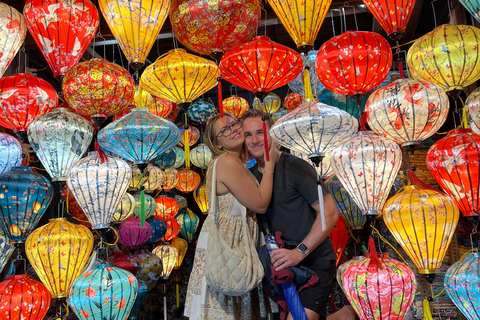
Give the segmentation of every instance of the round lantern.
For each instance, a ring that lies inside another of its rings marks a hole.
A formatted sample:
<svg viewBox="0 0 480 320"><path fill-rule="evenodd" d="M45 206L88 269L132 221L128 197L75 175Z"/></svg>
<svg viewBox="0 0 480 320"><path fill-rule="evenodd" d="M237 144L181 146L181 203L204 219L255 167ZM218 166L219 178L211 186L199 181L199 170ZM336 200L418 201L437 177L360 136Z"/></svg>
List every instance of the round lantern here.
<svg viewBox="0 0 480 320"><path fill-rule="evenodd" d="M212 155L210 150L207 145L202 143L197 146L190 151L190 158L193 164L198 167L202 169L206 169L210 163L212 159Z"/></svg>
<svg viewBox="0 0 480 320"><path fill-rule="evenodd" d="M12 7L2 2L0 5L0 27L1 32L0 43L0 51L2 54L0 58L0 77L2 77L23 43L27 32L27 28L22 14Z"/></svg>
<svg viewBox="0 0 480 320"><path fill-rule="evenodd" d="M173 164L173 168L176 169L180 168L181 167L185 164L185 151L179 147L175 147L171 149L175 154L175 163Z"/></svg>
<svg viewBox="0 0 480 320"><path fill-rule="evenodd" d="M12 170L0 175L0 226L12 242L19 243L24 243L27 237L35 228L48 207L53 198L53 187L49 180L43 176L26 167L13 167Z"/></svg>
<svg viewBox="0 0 480 320"><path fill-rule="evenodd" d="M462 216L467 217L480 215L479 191L480 175L479 162L480 164L480 135L475 134L469 129L452 130L447 136L439 140L432 145L427 153L426 160L428 169L437 182L445 192L453 198L462 213Z"/></svg>
<svg viewBox="0 0 480 320"><path fill-rule="evenodd" d="M188 114L189 119L196 123L205 124L209 118L215 115L216 111L214 105L200 98L192 103L189 107L187 111L187 116Z"/></svg>
<svg viewBox="0 0 480 320"><path fill-rule="evenodd" d="M1 273L3 269L9 260L14 250L14 246L12 245L11 244L9 239L5 235L1 229L0 230L0 271Z"/></svg>
<svg viewBox="0 0 480 320"><path fill-rule="evenodd" d="M221 76L215 63L211 61L188 53L183 49L173 49L145 69L141 76L140 83L143 88L151 94L173 102L177 104L184 103L190 103L214 87L217 83L217 78Z"/></svg>
<svg viewBox="0 0 480 320"><path fill-rule="evenodd" d="M327 41L321 46L317 56L315 65L317 74L320 80L327 89L337 93L360 97L369 91L376 88L387 76L390 70L392 62L392 55L391 48L386 39L374 32L358 31L348 31L338 36L334 37Z"/></svg>
<svg viewBox="0 0 480 320"><path fill-rule="evenodd" d="M87 217L93 229L98 229L109 228L113 216L127 190L131 177L131 170L128 164L122 160L109 157L105 160L96 152L92 152L86 157L81 159L75 164L71 168L67 174L67 185Z"/></svg>
<svg viewBox="0 0 480 320"><path fill-rule="evenodd" d="M438 131L445 121L448 114L449 104L448 97L440 86L424 81L419 81L412 79L398 79L390 84L377 90L370 95L365 106L365 110L369 127L376 133L384 136L394 141L404 147L407 146L413 147L431 136Z"/></svg>
<svg viewBox="0 0 480 320"><path fill-rule="evenodd" d="M283 101L284 106L288 111L292 111L293 110L301 105L304 99L305 98L301 95L295 92L290 92L284 99L284 103Z"/></svg>
<svg viewBox="0 0 480 320"><path fill-rule="evenodd" d="M160 240L164 241L168 241L171 240L176 237L179 233L181 228L181 226L175 218L171 218L165 221L167 230L164 237Z"/></svg>
<svg viewBox="0 0 480 320"><path fill-rule="evenodd" d="M78 204L75 198L69 189L67 185L65 185L61 191L61 198L65 200L66 202L67 207L68 211L72 214L73 218L80 224L86 226L87 228L91 228L92 227L87 217L83 211L83 210Z"/></svg>
<svg viewBox="0 0 480 320"><path fill-rule="evenodd" d="M67 298L70 287L74 280L80 276L89 259L93 246L94 241L93 236L89 229L84 226L71 223L64 218L59 218L55 219L51 219L49 223L34 230L27 240L25 245L25 249L28 259L42 282L52 294L53 298Z"/></svg>
<svg viewBox="0 0 480 320"><path fill-rule="evenodd" d="M470 93L465 102L465 110L467 111L469 123L468 126L476 133L480 133L480 88L476 88L473 92Z"/></svg>
<svg viewBox="0 0 480 320"><path fill-rule="evenodd" d="M175 164L176 160L176 153L171 149L167 150L158 156L153 160L154 162L159 168L164 170L171 167Z"/></svg>
<svg viewBox="0 0 480 320"><path fill-rule="evenodd" d="M119 238L119 242L124 245L131 249L135 248L144 243L149 239L152 234L152 229L149 223L147 223L142 226L140 218L136 216L132 216L122 221L118 229Z"/></svg>
<svg viewBox="0 0 480 320"><path fill-rule="evenodd" d="M331 156L331 165L336 175L344 187L363 213L366 215L380 215L381 211L400 168L402 160L402 152L399 146L391 140L366 131L360 131L357 135L333 149Z"/></svg>
<svg viewBox="0 0 480 320"><path fill-rule="evenodd" d="M145 242L148 244L154 244L161 240L164 237L167 230L166 226L166 222L160 219L155 218L151 218L146 221L150 224L152 230L151 235L147 241Z"/></svg>
<svg viewBox="0 0 480 320"><path fill-rule="evenodd" d="M318 97L319 94L324 88L323 84L319 80L316 73L315 68L315 61L318 51L319 50L309 50L306 57L302 54L304 61L304 66L309 69L310 86L311 92L314 97ZM288 83L288 86L293 92L298 94L303 97L306 97L304 79L304 74L300 73L296 78Z"/></svg>
<svg viewBox="0 0 480 320"><path fill-rule="evenodd" d="M292 49L274 42L265 36L257 36L250 42L237 46L225 54L220 61L219 68L223 78L233 84L256 93L261 93L269 92L284 85L294 79L300 73L303 68L303 63L301 55Z"/></svg>
<svg viewBox="0 0 480 320"><path fill-rule="evenodd" d="M192 212L191 210L187 209L185 213L178 215L176 219L181 226L180 233L181 236L190 243L193 239L194 237L199 224L199 217Z"/></svg>
<svg viewBox="0 0 480 320"><path fill-rule="evenodd" d="M360 106L355 100L348 97L347 95L343 94L336 93L327 89L323 89L320 93L318 97L319 102L335 107L345 111L356 118L358 120L360 120L360 117L364 110L367 101L367 97L368 93L360 100Z"/></svg>
<svg viewBox="0 0 480 320"><path fill-rule="evenodd" d="M422 80L434 83L442 87L445 91L460 90L477 81L480 77L480 53L477 49L480 45L480 29L472 26L462 25L444 24L436 28L415 41L408 51L407 56L407 61L410 73L413 78L418 80Z"/></svg>
<svg viewBox="0 0 480 320"><path fill-rule="evenodd" d="M140 185L143 178L143 186L146 192L150 193L156 189L161 188L161 186L165 177L163 170L156 166L149 163L146 168L147 172L144 177L137 165L132 167L132 179L130 182L130 188L136 191L141 189Z"/></svg>
<svg viewBox="0 0 480 320"><path fill-rule="evenodd" d="M0 174L7 172L13 168L21 165L22 159L22 145L12 136L8 134L0 132ZM0 9L2 4L0 3Z"/></svg>
<svg viewBox="0 0 480 320"><path fill-rule="evenodd" d="M55 77L60 78L66 73L68 69L77 64L81 57L94 37L99 24L99 16L96 6L89 0L77 0L73 2L60 1L56 0L28 0L25 5L23 13L27 27L43 54L53 72Z"/></svg>
<svg viewBox="0 0 480 320"><path fill-rule="evenodd" d="M185 240L178 237L176 237L171 241L171 245L177 249L178 253L178 255L177 260L175 264L174 269L178 269L180 268L188 248L188 244Z"/></svg>
<svg viewBox="0 0 480 320"><path fill-rule="evenodd" d="M125 270L114 267L110 264L100 264L95 266L89 271L80 276L72 285L69 295L69 304L79 320L88 319L101 319L122 320L127 319L137 296L138 288L138 282L133 274Z"/></svg>
<svg viewBox="0 0 480 320"><path fill-rule="evenodd" d="M91 142L93 135L93 128L90 122L66 108L61 107L35 119L30 125L27 132L30 144L53 181L65 181L67 172L70 167L83 156Z"/></svg>
<svg viewBox="0 0 480 320"><path fill-rule="evenodd" d="M342 261L342 257L349 240L350 236L345 225L344 219L340 218L337 223L330 232L329 236L334 248L337 257L336 264L338 266L340 261Z"/></svg>
<svg viewBox="0 0 480 320"><path fill-rule="evenodd" d="M0 283L0 313L2 314L1 318L7 320L21 319L24 320L40 320L44 318L50 306L51 300L51 294L43 284L35 280L29 275L24 274L22 275L18 275L8 276L5 281Z"/></svg>
<svg viewBox="0 0 480 320"><path fill-rule="evenodd" d="M179 206L178 214L179 213L181 213L186 212L187 206L188 205L187 200L186 198L180 195L176 194L175 197L174 197L177 202Z"/></svg>
<svg viewBox="0 0 480 320"><path fill-rule="evenodd" d="M280 109L280 110L273 114L272 115L272 119L274 123L278 121L281 118L287 114L289 112L285 109Z"/></svg>
<svg viewBox="0 0 480 320"><path fill-rule="evenodd" d="M165 21L170 9L170 1L166 0L156 1L150 0L138 2L130 1L117 1L99 0L98 5L110 29L128 60L129 64L134 70L138 70L142 68L149 53Z"/></svg>
<svg viewBox="0 0 480 320"><path fill-rule="evenodd" d="M13 130L21 138L22 142L26 142L26 131L31 122L36 118L47 113L57 107L57 95L55 90L51 84L44 80L30 75L20 73L11 76L0 78L0 126Z"/></svg>
<svg viewBox="0 0 480 320"><path fill-rule="evenodd" d="M428 189L420 189L412 185L404 187L404 191L398 193L387 201L383 209L384 219L386 225L395 238L418 268L419 273L424 274L431 274L435 273L436 269L440 268L458 223L459 217L459 211L453 200L448 196L440 192Z"/></svg>
<svg viewBox="0 0 480 320"><path fill-rule="evenodd" d="M281 107L282 103L280 97L277 95L273 93L268 93L262 102L259 98L255 97L253 101L252 106L256 109L261 111L264 113L273 114L277 112Z"/></svg>
<svg viewBox="0 0 480 320"><path fill-rule="evenodd" d="M209 207L208 200L208 196L206 188L206 184L202 183L194 192L193 194L196 202L199 208L204 215L208 213Z"/></svg>
<svg viewBox="0 0 480 320"><path fill-rule="evenodd" d="M151 290L156 284L160 276L162 269L162 261L154 254L150 252L145 250L141 250L137 249L132 253L126 254L120 253L116 253L113 262L114 266L127 270L135 274L137 279L145 281L149 290Z"/></svg>
<svg viewBox="0 0 480 320"><path fill-rule="evenodd" d="M162 278L167 279L172 271L174 267L177 260L178 254L178 250L171 245L164 243L160 244L160 245L153 249L152 253L156 255L162 260L163 268L161 275Z"/></svg>
<svg viewBox="0 0 480 320"><path fill-rule="evenodd" d="M325 151L325 155L318 167L316 167L315 163L310 160L308 156L308 155L298 152L294 150L290 150L290 153L295 156L300 158L310 163L316 170L319 178L323 180L327 179L327 178L333 174L333 170L330 163L330 159L331 149L329 149Z"/></svg>
<svg viewBox="0 0 480 320"><path fill-rule="evenodd" d="M172 218L178 213L179 209L179 205L177 201L175 199L165 196L162 195L155 199L156 205L155 217L162 220L166 221L171 218Z"/></svg>
<svg viewBox="0 0 480 320"><path fill-rule="evenodd" d="M223 100L222 104L225 111L225 112L230 114L236 117L237 118L239 118L249 109L249 105L247 101L243 98L235 95L232 96L227 98Z"/></svg>
<svg viewBox="0 0 480 320"><path fill-rule="evenodd" d="M137 280L139 285L138 289L138 293L131 311L128 317L128 320L138 320L139 318L139 314L142 309L147 297L148 292L148 288L145 281L138 279Z"/></svg>
<svg viewBox="0 0 480 320"><path fill-rule="evenodd" d="M178 172L176 169L172 168L167 168L169 169L165 169L165 179L162 186L164 190L168 192L169 191L174 188L177 185L179 181L179 177Z"/></svg>
<svg viewBox="0 0 480 320"><path fill-rule="evenodd" d="M111 222L115 224L119 224L124 220L132 216L136 205L136 201L134 197L130 194L129 193L125 193L117 209L114 214Z"/></svg>
<svg viewBox="0 0 480 320"><path fill-rule="evenodd" d="M153 216L156 211L156 204L155 200L152 196L145 194L143 195L144 199L144 211L145 219L147 219ZM136 204L133 212L135 216L140 217L141 217L142 212L141 207L141 201L142 195L139 193L133 194Z"/></svg>
<svg viewBox="0 0 480 320"><path fill-rule="evenodd" d="M77 113L82 115L91 116L93 120L100 122L107 117L120 112L132 104L134 96L135 88L133 79L129 72L125 69L116 64L108 62L107 60L94 58L88 61L82 62L69 69L63 80L62 86L62 90L66 100L72 109Z"/></svg>
<svg viewBox="0 0 480 320"><path fill-rule="evenodd" d="M201 181L201 178L199 174L194 171L190 169L183 169L178 172L179 177L179 181L175 188L180 191L184 193L188 193L194 191L199 185Z"/></svg>
<svg viewBox="0 0 480 320"><path fill-rule="evenodd" d="M181 138L177 146L184 147L185 143L185 138L186 132L188 132L189 144L189 146L194 146L192 145L196 144L200 137L200 132L196 127L188 125L184 123L177 124L177 126L180 129L181 133Z"/></svg>

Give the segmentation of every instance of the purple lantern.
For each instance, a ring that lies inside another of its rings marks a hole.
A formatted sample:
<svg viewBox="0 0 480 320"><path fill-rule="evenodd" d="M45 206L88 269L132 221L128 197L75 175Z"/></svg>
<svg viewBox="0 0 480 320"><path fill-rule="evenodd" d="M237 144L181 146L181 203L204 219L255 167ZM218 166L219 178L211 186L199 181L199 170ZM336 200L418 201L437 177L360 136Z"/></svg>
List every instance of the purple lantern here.
<svg viewBox="0 0 480 320"><path fill-rule="evenodd" d="M123 220L118 230L119 236L119 242L124 245L132 249L135 248L144 243L149 239L152 233L152 229L149 223L142 225L140 218L136 216L133 216Z"/></svg>

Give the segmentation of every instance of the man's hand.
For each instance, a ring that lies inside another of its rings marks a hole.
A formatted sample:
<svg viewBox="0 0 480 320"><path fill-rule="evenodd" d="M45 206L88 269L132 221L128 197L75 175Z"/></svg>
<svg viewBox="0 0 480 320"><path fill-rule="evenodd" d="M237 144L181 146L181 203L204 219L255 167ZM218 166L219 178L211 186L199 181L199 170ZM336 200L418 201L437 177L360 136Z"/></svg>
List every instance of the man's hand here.
<svg viewBox="0 0 480 320"><path fill-rule="evenodd" d="M288 267L292 267L296 266L303 260L305 256L300 253L295 247L294 249L277 249L272 251L270 255L271 260L274 267L276 271L282 270Z"/></svg>

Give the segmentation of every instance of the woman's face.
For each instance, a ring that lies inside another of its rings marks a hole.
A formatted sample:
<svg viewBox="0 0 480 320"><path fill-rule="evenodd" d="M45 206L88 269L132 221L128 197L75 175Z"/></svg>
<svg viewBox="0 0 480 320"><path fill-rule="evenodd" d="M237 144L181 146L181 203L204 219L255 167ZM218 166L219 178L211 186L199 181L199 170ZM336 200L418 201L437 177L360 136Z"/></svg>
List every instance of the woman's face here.
<svg viewBox="0 0 480 320"><path fill-rule="evenodd" d="M218 119L214 125L214 129L216 136L217 141L220 146L225 149L230 150L235 149L244 144L244 137L242 129L240 124L238 120L229 116L225 116Z"/></svg>

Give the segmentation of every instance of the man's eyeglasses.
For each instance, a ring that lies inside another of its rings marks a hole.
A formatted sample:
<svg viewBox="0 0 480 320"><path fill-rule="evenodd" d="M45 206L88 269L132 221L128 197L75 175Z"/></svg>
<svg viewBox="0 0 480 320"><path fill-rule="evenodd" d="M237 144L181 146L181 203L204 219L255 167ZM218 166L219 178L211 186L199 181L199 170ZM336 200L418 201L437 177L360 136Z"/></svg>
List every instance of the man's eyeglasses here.
<svg viewBox="0 0 480 320"><path fill-rule="evenodd" d="M234 129L234 127L238 127L240 124L240 122L238 121L234 121L229 125L222 128L216 136L217 138L221 136L228 137L233 133Z"/></svg>

